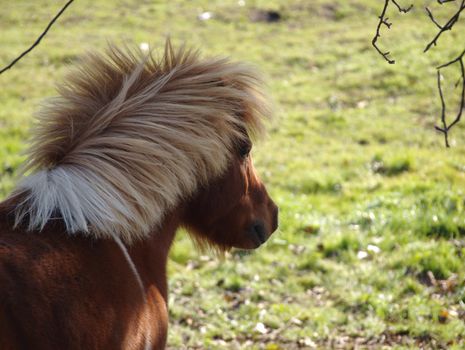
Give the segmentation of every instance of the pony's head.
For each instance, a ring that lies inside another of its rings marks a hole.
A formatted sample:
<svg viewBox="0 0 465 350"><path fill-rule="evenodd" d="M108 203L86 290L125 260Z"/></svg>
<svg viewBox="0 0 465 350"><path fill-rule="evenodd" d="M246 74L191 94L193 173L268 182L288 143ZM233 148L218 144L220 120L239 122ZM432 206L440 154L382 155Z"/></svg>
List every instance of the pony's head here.
<svg viewBox="0 0 465 350"><path fill-rule="evenodd" d="M264 185L256 174L250 153L252 144L247 137L234 149L232 159L225 173L212 181L207 185L202 187L189 203L185 215L184 224L195 236L201 242L206 241L224 250L233 247L245 249L253 249L258 247L267 240L272 233L278 228L278 208L268 194Z"/></svg>
<svg viewBox="0 0 465 350"><path fill-rule="evenodd" d="M16 224L24 224L31 230L41 230L50 220L61 217L69 234L80 232L99 238L110 238L116 236L129 243L148 236L160 227L167 213L183 208L183 224L206 241L225 249L229 247L255 248L263 242L277 227L277 209L255 173L249 153L251 146L250 136L258 135L263 128L263 121L269 114L260 78L252 68L225 58L201 58L197 52L182 48L174 50L168 40L163 56L158 57L135 50L121 49L111 45L105 54L89 53L59 87L59 95L47 103L39 112L31 147L24 168L28 174L14 191L24 199L15 208Z"/></svg>

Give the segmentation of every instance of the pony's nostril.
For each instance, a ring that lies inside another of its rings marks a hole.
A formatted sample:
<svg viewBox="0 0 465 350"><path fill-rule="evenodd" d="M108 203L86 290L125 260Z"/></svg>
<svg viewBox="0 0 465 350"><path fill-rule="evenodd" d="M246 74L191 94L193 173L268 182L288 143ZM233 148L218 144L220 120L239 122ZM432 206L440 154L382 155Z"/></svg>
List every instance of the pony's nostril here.
<svg viewBox="0 0 465 350"><path fill-rule="evenodd" d="M251 233L258 242L260 244L264 243L267 239L266 231L265 227L263 223L259 221L258 221L254 223L251 228Z"/></svg>

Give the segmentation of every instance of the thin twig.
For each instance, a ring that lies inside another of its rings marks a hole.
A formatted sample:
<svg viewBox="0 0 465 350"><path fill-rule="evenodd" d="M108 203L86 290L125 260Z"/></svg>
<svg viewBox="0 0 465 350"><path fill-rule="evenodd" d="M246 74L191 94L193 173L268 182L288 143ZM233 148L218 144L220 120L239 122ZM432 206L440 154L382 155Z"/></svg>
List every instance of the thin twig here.
<svg viewBox="0 0 465 350"><path fill-rule="evenodd" d="M425 6L425 9L429 17L434 24L441 30L444 28L435 20L435 19L432 13L427 6L426 8Z"/></svg>
<svg viewBox="0 0 465 350"><path fill-rule="evenodd" d="M442 78L439 68L437 71L437 82L439 94L441 102L441 121L443 125L443 128L436 126L435 125L435 129L443 133L445 138L445 143L446 147L451 147L449 146L448 137L448 130L446 120L446 106L442 89L441 84L441 78Z"/></svg>
<svg viewBox="0 0 465 350"><path fill-rule="evenodd" d="M427 52L433 45L437 45L437 41L444 32L452 29L454 25L458 20L462 11L465 9L465 0L462 0L461 4L459 8L455 14L450 18L446 24L442 26L437 23L434 19L431 13L427 7L426 9L432 21L438 26L440 30L439 31L435 36L426 46L423 52ZM441 3L441 4L449 1L444 1L439 3Z"/></svg>
<svg viewBox="0 0 465 350"><path fill-rule="evenodd" d="M465 49L462 53L453 60L446 63L437 67L437 69L441 69L453 64L461 60L462 60L465 55Z"/></svg>
<svg viewBox="0 0 465 350"><path fill-rule="evenodd" d="M407 13L408 12L413 8L413 4L412 4L407 8L403 8L395 1L397 0L391 0L395 5L398 8L399 12L403 13Z"/></svg>
<svg viewBox="0 0 465 350"><path fill-rule="evenodd" d="M389 58L390 53L389 51L385 52L381 51L377 44L378 38L381 37L380 30L383 24L390 30L391 24L386 16L386 12L389 4L389 0L385 0L384 6L382 11L379 17L379 21L377 26L375 35L372 40L372 45L385 60L390 64L394 64L395 60ZM391 0L401 13L406 13L412 9L413 4L406 8L402 8L395 0Z"/></svg>
<svg viewBox="0 0 465 350"><path fill-rule="evenodd" d="M43 32L31 46L16 58L8 65L2 69L0 70L0 74L1 74L12 67L21 59L38 45L43 38L44 37L55 22L61 15L66 9L74 0L69 0L61 9L49 23L46 28Z"/></svg>
<svg viewBox="0 0 465 350"><path fill-rule="evenodd" d="M465 55L465 49L461 54L454 59L438 67L437 68L438 89L441 102L441 117L442 127L435 126L436 130L437 130L444 134L446 147L450 147L448 139L449 132L452 127L458 123L461 119L462 114L465 107L465 67L463 59ZM441 82L441 69L445 68L454 64L459 62L462 84L461 99L458 112L456 116L452 122L448 126L446 119L446 106L442 89Z"/></svg>
<svg viewBox="0 0 465 350"><path fill-rule="evenodd" d="M372 40L372 44L373 46L384 59L390 64L394 64L396 60L392 60L387 57L391 53L389 52L382 52L377 45L377 41L380 36L380 31L381 27L383 24L390 28L390 25L385 17L386 12L389 2L389 0L385 0L385 3L383 9L379 18L380 19L377 26L375 35Z"/></svg>

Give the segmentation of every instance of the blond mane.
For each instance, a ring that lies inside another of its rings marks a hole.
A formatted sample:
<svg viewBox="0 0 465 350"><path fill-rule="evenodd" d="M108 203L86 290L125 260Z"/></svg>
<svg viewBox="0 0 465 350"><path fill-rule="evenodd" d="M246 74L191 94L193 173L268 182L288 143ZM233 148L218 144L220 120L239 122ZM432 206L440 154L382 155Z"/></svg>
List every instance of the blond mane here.
<svg viewBox="0 0 465 350"><path fill-rule="evenodd" d="M15 209L16 225L26 225L29 230L40 230L57 216L64 221L68 233L82 232L99 238L117 236L127 243L146 236L160 223L167 211L178 205L180 201L195 192L198 187L224 171L232 154L234 143L244 136L243 129L254 135L262 130L262 117L268 114L267 105L262 93L260 79L251 67L222 58L200 59L198 52L181 48L175 51L168 40L161 58L132 49L119 49L111 44L105 54L88 53L58 88L59 96L49 100L39 112L24 170L26 174L13 193L22 199Z"/></svg>

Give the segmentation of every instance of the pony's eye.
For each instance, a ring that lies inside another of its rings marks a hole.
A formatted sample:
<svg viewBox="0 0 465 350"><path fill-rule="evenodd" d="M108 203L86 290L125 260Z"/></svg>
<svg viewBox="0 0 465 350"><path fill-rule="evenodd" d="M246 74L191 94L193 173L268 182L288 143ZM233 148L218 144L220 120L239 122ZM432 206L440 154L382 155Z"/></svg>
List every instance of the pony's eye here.
<svg viewBox="0 0 465 350"><path fill-rule="evenodd" d="M241 158L247 158L251 150L252 146L250 142L247 142L240 146L239 150L239 154Z"/></svg>

